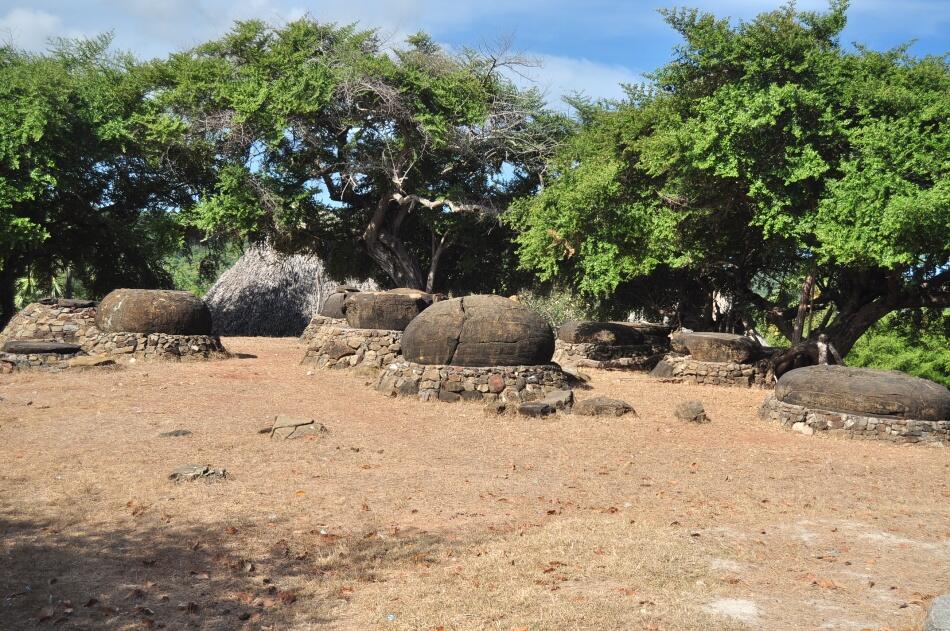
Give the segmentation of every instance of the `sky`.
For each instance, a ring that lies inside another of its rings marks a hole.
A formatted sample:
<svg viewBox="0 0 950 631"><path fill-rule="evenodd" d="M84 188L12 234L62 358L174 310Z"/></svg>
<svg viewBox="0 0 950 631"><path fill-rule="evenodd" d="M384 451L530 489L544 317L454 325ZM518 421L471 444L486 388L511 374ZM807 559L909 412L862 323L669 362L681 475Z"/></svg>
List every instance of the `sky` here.
<svg viewBox="0 0 950 631"><path fill-rule="evenodd" d="M689 6L741 21L780 5L780 0L249 0L0 0L0 39L31 50L43 50L52 36L80 37L113 31L117 47L147 58L185 49L225 33L236 19L259 18L276 24L308 14L319 20L377 28L385 40L397 42L409 34L423 29L446 47L496 47L500 41L510 41L513 49L541 63L529 70L530 80L543 89L554 106L563 94L581 91L594 98L622 97L621 83L637 83L641 75L667 62L678 39L657 11L660 7ZM950 0L852 0L842 42L884 49L912 41L911 53L920 55L950 52ZM798 0L799 9L820 10L827 7L827 0Z"/></svg>

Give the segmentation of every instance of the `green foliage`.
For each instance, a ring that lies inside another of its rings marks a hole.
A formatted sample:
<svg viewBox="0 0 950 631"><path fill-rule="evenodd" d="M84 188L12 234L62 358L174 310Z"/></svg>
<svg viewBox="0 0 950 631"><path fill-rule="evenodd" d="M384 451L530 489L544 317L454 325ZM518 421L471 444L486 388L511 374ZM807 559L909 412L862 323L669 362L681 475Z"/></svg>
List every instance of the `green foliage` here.
<svg viewBox="0 0 950 631"><path fill-rule="evenodd" d="M217 279L219 273L233 265L242 256L242 249L232 242L219 247L211 248L205 245L192 245L186 246L174 254L165 257L163 264L172 280L172 286L176 289L189 291L200 297L208 291Z"/></svg>
<svg viewBox="0 0 950 631"><path fill-rule="evenodd" d="M544 290L524 290L518 294L518 300L541 315L555 328L570 320L587 320L597 318L597 308L575 294L568 288L552 286Z"/></svg>
<svg viewBox="0 0 950 631"><path fill-rule="evenodd" d="M149 97L148 74L128 56L110 53L108 36L90 40L60 42L50 54L38 55L0 47L0 306L0 321L12 314L15 279L39 279L27 285L46 289L67 267L91 295L100 295L119 285L160 286L170 283L161 265L162 257L180 244L180 230L168 210L184 203L193 194L161 162L174 160L179 169L186 168L175 149L157 141L169 139L175 130Z"/></svg>
<svg viewBox="0 0 950 631"><path fill-rule="evenodd" d="M483 219L483 209L504 207L513 195L532 190L548 144L535 142L565 130L562 119L544 111L539 92L520 90L498 72L504 61L470 51L448 54L423 32L410 37L405 47L390 52L381 47L374 32L303 19L276 28L259 21L240 22L226 36L152 65L156 99L184 130L191 152L205 156L214 174L196 202L185 207L181 220L205 234L244 240L268 240L283 251L310 250L320 254L333 274L343 278L364 267L367 253L394 282L425 283L417 263L437 260L435 244L443 240L455 249L473 233L488 233L498 223ZM511 182L499 179L506 162L516 169ZM496 251L484 261L497 260Z"/></svg>
<svg viewBox="0 0 950 631"><path fill-rule="evenodd" d="M915 319L912 314L893 314L877 323L858 340L847 359L850 365L903 371L950 387L950 310L944 310L942 314L928 312L923 319Z"/></svg>
<svg viewBox="0 0 950 631"><path fill-rule="evenodd" d="M649 84L632 89L623 103L581 104L582 129L550 165L553 176L539 195L520 199L508 219L517 230L521 263L544 280L564 278L586 295L609 296L625 282L649 277L662 269L683 270L707 286L707 300L714 290L734 298L739 309L769 316L787 336L805 273L815 273L820 291L816 309L831 307L828 327L846 348L873 319L895 308L950 303L938 274L950 258L950 68L943 57L911 58L904 48L886 52L842 50L837 38L845 22L846 2L833 1L827 13L799 12L791 4L738 25L690 9L663 13L684 39L672 62L651 74ZM868 317L852 318L863 307Z"/></svg>

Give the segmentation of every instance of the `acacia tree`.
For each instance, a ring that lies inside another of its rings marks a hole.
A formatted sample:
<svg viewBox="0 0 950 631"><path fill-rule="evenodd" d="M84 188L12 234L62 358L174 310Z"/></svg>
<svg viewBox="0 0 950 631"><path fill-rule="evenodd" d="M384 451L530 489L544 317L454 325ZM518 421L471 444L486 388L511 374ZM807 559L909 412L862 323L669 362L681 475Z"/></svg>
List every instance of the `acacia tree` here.
<svg viewBox="0 0 950 631"><path fill-rule="evenodd" d="M423 33L412 37L404 49L384 50L374 32L323 24L304 18L277 29L257 20L239 23L226 37L174 56L160 66L158 99L187 126L189 140L214 154L215 183L186 214L187 221L210 234L226 233L249 239L267 239L283 250L312 249L323 256L333 270L352 263L354 253L365 252L394 285L434 290L446 252L463 232L479 230L505 207L513 195L531 191L557 138L567 130L565 120L546 112L537 90L519 90L503 73L518 60L466 50L457 55L445 52Z"/></svg>
<svg viewBox="0 0 950 631"><path fill-rule="evenodd" d="M622 104L581 107L584 128L551 165L554 176L540 195L519 200L509 218L518 230L521 262L545 279L568 274L585 293L607 296L624 283L678 270L700 280L710 301L714 292L727 296L750 325L754 316L763 317L794 343L801 340L808 316L812 338L825 332L844 355L867 328L894 309L950 306L950 98L950 71L944 57L911 58L904 48L881 53L864 49L844 51L837 40L845 22L846 2L833 2L826 13L797 12L792 5L736 25L696 11L665 11L666 20L684 37L671 62L651 75L647 85L632 88Z"/></svg>
<svg viewBox="0 0 950 631"><path fill-rule="evenodd" d="M163 116L147 98L150 82L140 66L129 56L109 52L110 37L105 36L90 40L58 42L48 54L32 54L9 47L0 47L0 325L13 316L16 279L29 275L45 280L66 269L96 297L120 285L145 287L166 286L171 282L162 267L162 258L179 244L180 230L167 210L188 202L194 196L163 163L174 159L182 169L186 164L165 141L175 135L175 122Z"/></svg>

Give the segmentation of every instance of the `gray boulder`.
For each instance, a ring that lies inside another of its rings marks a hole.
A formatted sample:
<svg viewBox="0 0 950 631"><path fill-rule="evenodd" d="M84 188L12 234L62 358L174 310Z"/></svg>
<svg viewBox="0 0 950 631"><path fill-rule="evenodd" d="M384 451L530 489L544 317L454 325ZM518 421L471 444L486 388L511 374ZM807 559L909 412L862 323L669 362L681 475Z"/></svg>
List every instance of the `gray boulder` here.
<svg viewBox="0 0 950 631"><path fill-rule="evenodd" d="M685 334L685 344L691 356L697 361L749 363L757 358L761 353L761 346L755 339L735 334L712 332L691 332Z"/></svg>
<svg viewBox="0 0 950 631"><path fill-rule="evenodd" d="M473 366L539 365L550 363L554 349L554 337L550 327L542 317L530 309L516 302L500 296L486 295L475 295L438 302L424 311L407 326L401 341L402 354L409 361L423 364Z"/></svg>
<svg viewBox="0 0 950 631"><path fill-rule="evenodd" d="M930 421L950 420L950 390L940 384L900 372L831 365L819 365L794 369L782 375L775 386L775 396L779 401L814 409L872 416L881 416Z"/></svg>
<svg viewBox="0 0 950 631"><path fill-rule="evenodd" d="M350 327L363 329L404 330L413 319L432 304L432 295L419 291L408 293L378 292L360 292L346 294L342 310Z"/></svg>
<svg viewBox="0 0 950 631"><path fill-rule="evenodd" d="M682 421L703 424L711 421L706 414L704 407L701 401L695 400L690 400L678 404L675 410L675 417Z"/></svg>
<svg viewBox="0 0 950 631"><path fill-rule="evenodd" d="M61 342L37 340L7 340L2 347L2 352L14 354L58 354L67 355L79 353L81 351L81 347L77 345Z"/></svg>
<svg viewBox="0 0 950 631"><path fill-rule="evenodd" d="M116 289L108 294L100 303L96 315L96 325L102 332L162 333L180 335L211 335L211 313L203 301L189 292L168 290Z"/></svg>
<svg viewBox="0 0 950 631"><path fill-rule="evenodd" d="M559 327L557 333L560 340L573 344L589 343L616 346L626 346L642 344L644 339L643 333L633 327L617 322L575 321L568 321Z"/></svg>

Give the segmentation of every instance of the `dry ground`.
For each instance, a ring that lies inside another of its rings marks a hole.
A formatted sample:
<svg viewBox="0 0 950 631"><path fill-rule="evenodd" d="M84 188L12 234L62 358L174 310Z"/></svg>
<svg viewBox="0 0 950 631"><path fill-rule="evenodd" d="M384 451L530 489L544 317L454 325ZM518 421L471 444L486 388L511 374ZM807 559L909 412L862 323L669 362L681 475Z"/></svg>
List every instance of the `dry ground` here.
<svg viewBox="0 0 950 631"><path fill-rule="evenodd" d="M441 629L918 629L929 599L950 589L950 449L807 437L761 422L755 416L763 391L662 384L638 374L596 372L584 397L601 394L623 398L635 406L640 416L603 419L563 416L547 420L484 416L480 406L385 399L356 375L321 371L311 376L298 363L304 351L293 339L225 339L230 350L256 356L208 363L139 363L118 370L0 376L0 628L5 629ZM316 418L330 429L321 439L276 442L257 432L279 413ZM167 475L189 462L228 468L232 479L216 484L170 482ZM672 418L677 401L700 397L713 420L708 426L685 425ZM159 437L174 428L192 431L186 437Z"/></svg>

